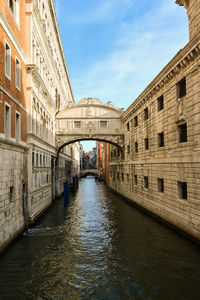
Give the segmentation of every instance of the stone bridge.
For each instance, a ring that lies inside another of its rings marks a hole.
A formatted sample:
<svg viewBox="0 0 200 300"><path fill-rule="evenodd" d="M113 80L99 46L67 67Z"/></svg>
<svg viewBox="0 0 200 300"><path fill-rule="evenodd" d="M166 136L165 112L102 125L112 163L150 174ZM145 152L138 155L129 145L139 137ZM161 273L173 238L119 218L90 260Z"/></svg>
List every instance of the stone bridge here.
<svg viewBox="0 0 200 300"><path fill-rule="evenodd" d="M80 176L82 177L87 175L88 174L92 174L100 176L101 175L101 171L97 169L83 169L85 170L80 170Z"/></svg>
<svg viewBox="0 0 200 300"><path fill-rule="evenodd" d="M122 152L124 145L124 138L122 122L120 117L121 117L123 110L117 108L110 102L103 105L99 99L95 98L84 98L77 104L70 104L67 108L63 110L58 112L56 116L56 145L58 149L58 153L65 146L71 143L83 140L97 140L107 142L119 147Z"/></svg>

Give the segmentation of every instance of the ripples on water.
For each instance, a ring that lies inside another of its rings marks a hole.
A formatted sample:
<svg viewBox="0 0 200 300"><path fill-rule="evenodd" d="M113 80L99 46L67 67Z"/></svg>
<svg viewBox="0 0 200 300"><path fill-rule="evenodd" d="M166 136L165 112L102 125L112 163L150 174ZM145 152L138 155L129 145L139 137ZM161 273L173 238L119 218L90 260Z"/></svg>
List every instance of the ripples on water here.
<svg viewBox="0 0 200 300"><path fill-rule="evenodd" d="M24 236L9 248L6 254L0 258L0 299L54 299L58 300L65 299L156 299L200 299L200 255L198 247L124 202L118 197L107 191L103 183L95 182L94 178L88 180L87 178L81 180L79 189L76 195L70 199L68 207L65 211L63 205L63 200L57 202L53 208L45 215L35 227L30 229L28 235Z"/></svg>

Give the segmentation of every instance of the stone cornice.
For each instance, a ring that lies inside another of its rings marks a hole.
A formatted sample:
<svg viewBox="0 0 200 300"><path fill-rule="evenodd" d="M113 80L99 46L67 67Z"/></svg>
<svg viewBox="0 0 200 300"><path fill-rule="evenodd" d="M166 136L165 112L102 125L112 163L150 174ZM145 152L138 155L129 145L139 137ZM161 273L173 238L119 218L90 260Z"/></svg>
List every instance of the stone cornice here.
<svg viewBox="0 0 200 300"><path fill-rule="evenodd" d="M183 69L188 67L192 61L194 61L197 56L200 55L200 33L197 37L192 40L182 49L178 52L175 56L164 68L147 87L131 105L127 109L122 116L122 120L125 121L129 119L131 115L132 115L143 105L148 101L153 98L155 94L156 94L161 90L176 76L180 73Z"/></svg>
<svg viewBox="0 0 200 300"><path fill-rule="evenodd" d="M189 0L176 0L176 4L177 4L181 6L184 6L187 10L189 7Z"/></svg>

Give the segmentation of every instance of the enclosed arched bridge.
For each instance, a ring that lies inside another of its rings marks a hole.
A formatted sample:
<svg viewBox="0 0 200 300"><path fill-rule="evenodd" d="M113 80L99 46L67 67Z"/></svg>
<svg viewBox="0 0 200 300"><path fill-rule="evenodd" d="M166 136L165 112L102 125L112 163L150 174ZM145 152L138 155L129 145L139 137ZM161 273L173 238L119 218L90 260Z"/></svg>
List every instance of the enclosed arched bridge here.
<svg viewBox="0 0 200 300"><path fill-rule="evenodd" d="M117 108L110 102L104 105L103 105L99 99L95 98L85 98L80 100L78 104L71 104L63 110L58 112L56 116L56 145L58 149L58 153L65 146L71 143L83 140L95 140L107 142L112 144L118 147L123 151L124 142L124 138L122 122L120 117L121 117L123 111L121 109Z"/></svg>

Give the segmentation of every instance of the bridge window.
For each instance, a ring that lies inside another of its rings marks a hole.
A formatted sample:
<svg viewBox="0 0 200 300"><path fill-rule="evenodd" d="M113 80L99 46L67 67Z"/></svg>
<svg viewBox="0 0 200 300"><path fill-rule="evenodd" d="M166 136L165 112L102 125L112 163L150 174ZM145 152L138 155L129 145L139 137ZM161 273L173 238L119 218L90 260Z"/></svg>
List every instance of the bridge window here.
<svg viewBox="0 0 200 300"><path fill-rule="evenodd" d="M106 128L107 126L107 121L100 121L100 127L102 128Z"/></svg>
<svg viewBox="0 0 200 300"><path fill-rule="evenodd" d="M164 190L164 179L160 178L157 178L158 192L162 192L163 194Z"/></svg>
<svg viewBox="0 0 200 300"><path fill-rule="evenodd" d="M184 97L186 94L186 78L184 77L183 79L178 82L176 86L177 90L177 97L180 98Z"/></svg>
<svg viewBox="0 0 200 300"><path fill-rule="evenodd" d="M179 182L177 183L178 187L178 198L181 199L185 199L186 201L187 197L187 183L185 182Z"/></svg>
<svg viewBox="0 0 200 300"><path fill-rule="evenodd" d="M80 128L81 126L81 121L74 121L74 128Z"/></svg>
<svg viewBox="0 0 200 300"><path fill-rule="evenodd" d="M158 112L162 110L164 107L164 99L163 95L161 96L157 99L157 110Z"/></svg>

